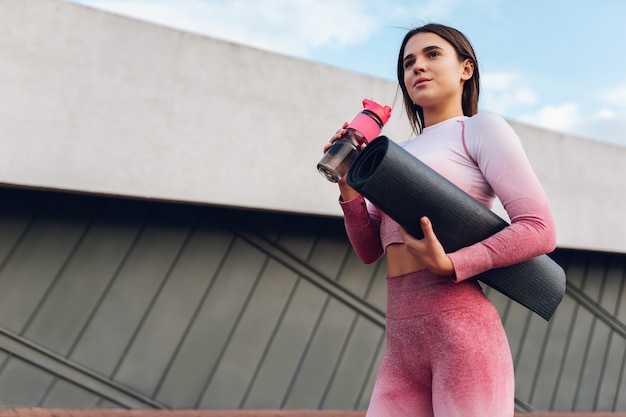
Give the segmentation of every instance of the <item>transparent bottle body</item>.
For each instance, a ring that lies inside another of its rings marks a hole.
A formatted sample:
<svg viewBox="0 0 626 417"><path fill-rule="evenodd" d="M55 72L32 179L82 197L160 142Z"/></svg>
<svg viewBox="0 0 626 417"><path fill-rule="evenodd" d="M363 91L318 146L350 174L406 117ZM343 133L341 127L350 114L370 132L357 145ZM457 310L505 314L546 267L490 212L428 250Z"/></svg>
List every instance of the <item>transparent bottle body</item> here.
<svg viewBox="0 0 626 417"><path fill-rule="evenodd" d="M335 183L340 181L347 173L350 167L360 152L359 132L349 128L346 135L333 143L322 159L317 163L317 168L321 175L329 181Z"/></svg>

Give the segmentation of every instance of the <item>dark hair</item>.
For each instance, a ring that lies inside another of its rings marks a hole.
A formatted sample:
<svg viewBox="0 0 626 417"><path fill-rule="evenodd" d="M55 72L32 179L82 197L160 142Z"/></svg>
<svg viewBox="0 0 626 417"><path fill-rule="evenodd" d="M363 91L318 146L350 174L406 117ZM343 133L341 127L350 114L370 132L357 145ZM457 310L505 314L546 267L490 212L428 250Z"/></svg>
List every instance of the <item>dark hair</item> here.
<svg viewBox="0 0 626 417"><path fill-rule="evenodd" d="M397 74L399 85L402 90L405 108L413 131L418 135L423 130L424 124L424 117L422 107L414 104L409 95L404 82L404 77L403 56L407 42L415 35L419 33L432 33L439 36L451 44L455 50L460 63L466 59L470 59L474 66L472 78L466 81L463 86L462 103L463 112L465 116L472 116L478 112L478 103L480 88L480 79L477 59L471 44L465 35L456 29L444 25L431 23L411 30L405 35L400 48L397 65Z"/></svg>

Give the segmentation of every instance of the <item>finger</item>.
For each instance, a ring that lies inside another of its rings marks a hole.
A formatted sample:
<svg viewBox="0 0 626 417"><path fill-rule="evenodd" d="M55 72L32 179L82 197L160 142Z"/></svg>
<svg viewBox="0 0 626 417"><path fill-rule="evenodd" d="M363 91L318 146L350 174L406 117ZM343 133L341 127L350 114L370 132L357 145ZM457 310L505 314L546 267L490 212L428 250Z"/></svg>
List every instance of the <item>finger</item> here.
<svg viewBox="0 0 626 417"><path fill-rule="evenodd" d="M341 138L346 135L347 130L345 129L339 129L336 133L336 134L331 137L331 143Z"/></svg>
<svg viewBox="0 0 626 417"><path fill-rule="evenodd" d="M436 238L434 231L432 227L432 223L428 217L427 216L423 216L420 220L420 225L422 229L422 231L424 235L424 239L431 240Z"/></svg>
<svg viewBox="0 0 626 417"><path fill-rule="evenodd" d="M345 135L348 124L349 123L345 122L344 123L341 128L337 130L335 136L334 134L333 138L339 138Z"/></svg>
<svg viewBox="0 0 626 417"><path fill-rule="evenodd" d="M337 130L335 134L331 137L329 142L325 145L323 149L323 153L326 153L331 147L334 142L340 139L345 135L347 131L348 123L346 122L345 121L341 128Z"/></svg>

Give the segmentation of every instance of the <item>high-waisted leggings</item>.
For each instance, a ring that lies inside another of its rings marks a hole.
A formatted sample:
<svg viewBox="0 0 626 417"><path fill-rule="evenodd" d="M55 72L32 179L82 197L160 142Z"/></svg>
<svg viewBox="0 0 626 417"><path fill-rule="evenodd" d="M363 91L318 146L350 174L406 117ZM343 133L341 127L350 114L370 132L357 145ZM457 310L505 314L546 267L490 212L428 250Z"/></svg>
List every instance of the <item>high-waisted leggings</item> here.
<svg viewBox="0 0 626 417"><path fill-rule="evenodd" d="M512 417L514 413L514 376L511 352L498 312L475 282L454 283L450 277L437 276L427 271L420 271L387 278L388 292L386 328L387 344L385 354L374 387L366 417Z"/></svg>

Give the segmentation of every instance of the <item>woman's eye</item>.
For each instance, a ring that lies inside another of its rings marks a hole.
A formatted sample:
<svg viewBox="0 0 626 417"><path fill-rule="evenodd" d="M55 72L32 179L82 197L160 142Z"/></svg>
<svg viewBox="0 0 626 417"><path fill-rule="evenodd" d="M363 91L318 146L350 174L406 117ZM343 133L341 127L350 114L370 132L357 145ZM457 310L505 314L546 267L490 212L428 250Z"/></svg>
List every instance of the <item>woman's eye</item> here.
<svg viewBox="0 0 626 417"><path fill-rule="evenodd" d="M437 51L432 51L426 55L430 58L432 58L440 55L441 54Z"/></svg>
<svg viewBox="0 0 626 417"><path fill-rule="evenodd" d="M412 67L413 66L415 61L413 60L407 60L409 61L405 61L404 65L404 69L408 69Z"/></svg>

